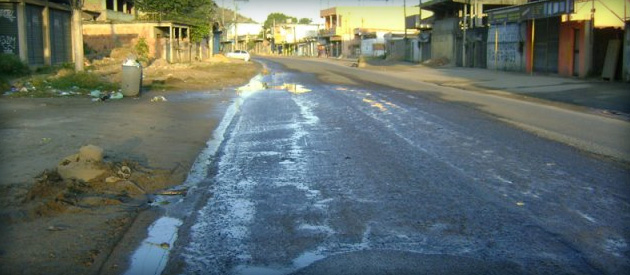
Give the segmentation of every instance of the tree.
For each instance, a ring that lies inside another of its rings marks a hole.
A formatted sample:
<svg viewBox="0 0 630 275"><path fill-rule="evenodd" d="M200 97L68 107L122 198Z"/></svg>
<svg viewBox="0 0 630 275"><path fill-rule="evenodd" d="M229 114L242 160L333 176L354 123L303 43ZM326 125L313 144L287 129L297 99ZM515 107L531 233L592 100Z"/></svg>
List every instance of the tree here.
<svg viewBox="0 0 630 275"><path fill-rule="evenodd" d="M311 24L312 22L313 21L309 18L302 18L297 22L300 24Z"/></svg>
<svg viewBox="0 0 630 275"><path fill-rule="evenodd" d="M74 52L73 52L75 64L75 71L79 72L84 70L84 52L83 43L82 20L82 8L85 0L68 0L70 6L72 10L72 19L71 23L73 48Z"/></svg>
<svg viewBox="0 0 630 275"><path fill-rule="evenodd" d="M173 20L191 25L190 38L191 42L200 42L205 38L210 38L211 36L213 22L218 20L217 13L218 7L214 1L210 0L135 0L135 5L140 10L151 13L157 13L159 20Z"/></svg>
<svg viewBox="0 0 630 275"><path fill-rule="evenodd" d="M184 15L188 15L199 12L199 9L206 7L212 7L216 6L213 1L209 0L135 0L134 3L139 9L148 12L153 12L158 13L160 19L164 18L162 17L170 18Z"/></svg>
<svg viewBox="0 0 630 275"><path fill-rule="evenodd" d="M274 24L274 19L276 24L282 23L286 23L287 19L291 19L295 22L298 21L296 17L289 16L282 13L272 13L270 14L269 14L266 20L263 25L264 29L268 29L272 28Z"/></svg>

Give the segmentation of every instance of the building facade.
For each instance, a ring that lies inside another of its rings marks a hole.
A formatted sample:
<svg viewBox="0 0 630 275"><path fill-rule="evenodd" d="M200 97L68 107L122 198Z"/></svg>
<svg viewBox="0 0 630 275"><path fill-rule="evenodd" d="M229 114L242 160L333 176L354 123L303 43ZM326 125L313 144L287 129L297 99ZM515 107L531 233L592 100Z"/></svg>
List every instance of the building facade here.
<svg viewBox="0 0 630 275"><path fill-rule="evenodd" d="M489 58L494 59L492 51L488 50L488 39L494 39L488 36L488 26L485 22L487 11L498 8L524 4L528 0L424 0L419 6L424 9L434 12L434 16L429 20L422 21L418 24L425 37L424 41L429 40L431 58L443 60L450 65L484 68L488 66L487 62ZM516 32L511 29L502 31ZM423 46L427 46L427 42L423 42Z"/></svg>
<svg viewBox="0 0 630 275"><path fill-rule="evenodd" d="M72 62L71 23L71 11L65 0L51 0L47 1L31 0L0 0L0 53L17 55L30 66L34 67Z"/></svg>
<svg viewBox="0 0 630 275"><path fill-rule="evenodd" d="M317 48L319 25L315 24L302 24L285 23L281 24L276 24L273 29L274 52L285 55L310 56L314 56L318 55Z"/></svg>
<svg viewBox="0 0 630 275"><path fill-rule="evenodd" d="M233 23L228 26L225 30L225 34L224 38L221 42L222 46L221 51L224 52L229 52L235 50L249 50L251 45L253 45L262 32L262 24L254 22L246 22L242 23Z"/></svg>
<svg viewBox="0 0 630 275"><path fill-rule="evenodd" d="M119 21L126 22L133 21L137 14L135 7L132 0L85 0L83 8L84 13L96 21Z"/></svg>
<svg viewBox="0 0 630 275"><path fill-rule="evenodd" d="M334 7L320 11L320 17L325 19L325 24L320 33L323 42L323 46L328 56L356 56L360 53L361 47L361 43L360 36L357 32L361 30L372 30L380 32L386 32L405 33L405 11L403 7L393 7L389 6L377 7L369 7L365 6L355 7L341 7Z"/></svg>
<svg viewBox="0 0 630 275"><path fill-rule="evenodd" d="M488 33L488 68L492 69L536 73L546 73L582 77L602 75L602 78L611 80L622 76L622 66L616 66L622 55L622 40L624 36L625 17L630 7L626 0L594 1L564 0L541 0L507 8L495 9L488 12L488 20L490 27ZM615 59L606 64L607 58ZM606 77L602 74L610 71Z"/></svg>

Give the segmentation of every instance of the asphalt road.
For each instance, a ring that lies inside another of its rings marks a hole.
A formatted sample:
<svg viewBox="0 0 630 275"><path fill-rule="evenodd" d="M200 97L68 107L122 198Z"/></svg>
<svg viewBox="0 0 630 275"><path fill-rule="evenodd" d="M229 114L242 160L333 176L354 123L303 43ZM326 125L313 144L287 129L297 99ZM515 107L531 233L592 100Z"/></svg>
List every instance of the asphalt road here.
<svg viewBox="0 0 630 275"><path fill-rule="evenodd" d="M216 157L209 165L209 175L199 193L196 210L188 213L166 273L205 274L505 274L627 274L630 270L630 175L628 165L524 131L500 116L469 102L451 102L431 91L426 93L405 91L374 77L368 82L348 74L330 74L326 64L311 65L286 59L263 60L268 72L241 89L233 111L229 114ZM277 62L285 63L295 70L288 70ZM319 74L304 73L296 69Z"/></svg>

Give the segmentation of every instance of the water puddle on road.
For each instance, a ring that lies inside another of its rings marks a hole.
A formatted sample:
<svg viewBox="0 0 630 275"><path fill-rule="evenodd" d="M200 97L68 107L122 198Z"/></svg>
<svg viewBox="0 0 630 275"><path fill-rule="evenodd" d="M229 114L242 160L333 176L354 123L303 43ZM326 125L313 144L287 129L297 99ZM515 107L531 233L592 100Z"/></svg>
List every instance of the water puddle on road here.
<svg viewBox="0 0 630 275"><path fill-rule="evenodd" d="M138 274L161 274L166 266L170 252L176 239L179 228L182 224L182 220L173 217L163 216L154 222L148 229L148 237L142 242L140 246L133 254L130 266L125 273L129 275ZM234 90L239 96L235 98L233 103L229 106L220 123L214 131L211 139L206 143L206 147L198 156L193 164L185 182L180 186L173 187L181 189L183 187L189 188L189 193L195 192L198 184L206 178L208 174L208 168L212 162L220 145L223 141L225 132L245 99L255 93L266 89L266 83L262 82L262 75L258 75L251 80L248 84ZM169 208L184 200L180 198L174 199L162 196L156 196L154 206ZM159 202L170 202L166 205L163 205Z"/></svg>
<svg viewBox="0 0 630 275"><path fill-rule="evenodd" d="M208 168L212 163L220 145L224 140L225 132L246 99L254 94L270 89L287 91L292 94L304 94L312 91L302 85L295 83L286 83L276 86L270 86L264 79L264 75L257 75L247 84L235 89L237 96L227 110L218 126L213 133L212 138L206 143L206 147L198 156L192 166L187 178L183 184L173 188L189 187L189 194L196 192L197 185L208 177ZM167 264L170 252L177 237L179 228L184 222L180 219L164 216L154 222L148 229L148 236L133 254L130 267L124 274L161 274ZM286 273L287 270L276 270L257 267L241 267L239 274L267 274ZM181 198L174 199L156 195L154 206L169 208L185 200ZM295 265L300 268L318 259L321 257L305 255L296 261ZM160 202L169 202L164 205Z"/></svg>
<svg viewBox="0 0 630 275"><path fill-rule="evenodd" d="M140 247L135 251L131 259L131 263L130 267L125 273L126 275L145 274L160 274L165 267L168 260L169 253L177 237L178 230L182 223L181 220L169 217L162 217L152 224L148 229L149 235L142 243Z"/></svg>
<svg viewBox="0 0 630 275"><path fill-rule="evenodd" d="M284 83L283 85L279 86L275 86L273 87L274 89L285 90L293 94L301 94L311 92L311 90L306 88L302 85L301 84L289 83Z"/></svg>

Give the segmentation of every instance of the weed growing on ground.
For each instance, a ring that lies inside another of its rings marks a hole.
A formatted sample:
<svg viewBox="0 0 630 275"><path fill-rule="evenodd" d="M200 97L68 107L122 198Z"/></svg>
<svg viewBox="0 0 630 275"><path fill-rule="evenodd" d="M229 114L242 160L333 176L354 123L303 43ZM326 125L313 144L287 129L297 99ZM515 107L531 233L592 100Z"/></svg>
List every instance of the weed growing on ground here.
<svg viewBox="0 0 630 275"><path fill-rule="evenodd" d="M112 83L105 81L99 76L93 73L85 72L78 72L50 79L50 83L52 88L64 90L76 88L73 89L85 90L86 91L95 89L106 90L117 90L118 86Z"/></svg>
<svg viewBox="0 0 630 275"><path fill-rule="evenodd" d="M105 79L94 73L86 72L69 72L55 76L47 75L37 75L16 81L15 85L21 88L19 92L10 93L9 97L53 97L75 95L87 95L91 90L112 91L117 91L120 85L109 82Z"/></svg>
<svg viewBox="0 0 630 275"><path fill-rule="evenodd" d="M28 65L23 62L18 56L11 54L0 54L0 75L11 76L15 76L15 77L19 76L28 75L30 72Z"/></svg>

